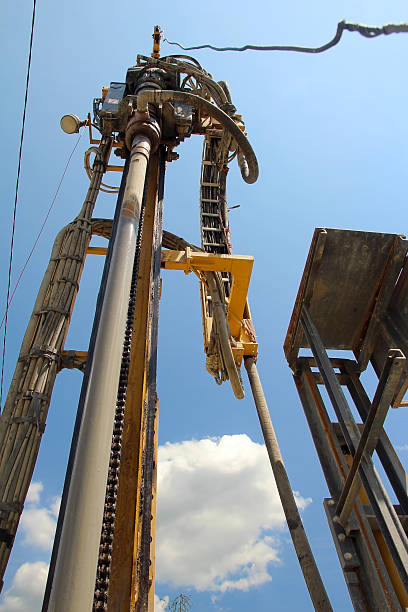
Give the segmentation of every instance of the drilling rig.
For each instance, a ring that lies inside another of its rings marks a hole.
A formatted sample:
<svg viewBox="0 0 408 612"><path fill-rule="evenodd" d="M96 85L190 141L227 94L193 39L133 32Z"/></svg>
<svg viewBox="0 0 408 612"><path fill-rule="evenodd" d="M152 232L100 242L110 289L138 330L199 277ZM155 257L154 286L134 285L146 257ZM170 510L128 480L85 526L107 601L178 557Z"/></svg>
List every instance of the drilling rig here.
<svg viewBox="0 0 408 612"><path fill-rule="evenodd" d="M232 102L227 82L217 82L192 57L177 56L160 57L160 30L155 27L152 57L138 56L136 65L128 69L125 82L112 82L93 103L93 116L81 121L74 115L63 116L60 126L67 134L88 126L91 146L85 155L85 166L91 183L77 218L58 233L27 329L1 420L1 525L0 529L1 575L4 573L38 453L56 374L64 367L77 367L85 373L83 381L43 610L154 610L154 546L155 534L158 400L156 390L157 340L161 268L193 272L199 277L206 367L219 385L229 379L236 398L244 397L240 368L243 357L257 355L257 344L246 297L254 258L231 254L226 191L228 164L237 157L243 179L252 184L258 177L257 159L245 135L245 127ZM162 231L165 165L179 157L174 148L195 133L204 136L200 189L201 247L195 246L179 237ZM63 349L86 255L97 253L106 257L88 353ZM118 192L116 211L113 220L92 218L98 191ZM122 171L120 189L112 188L102 181L105 171ZM94 234L110 239L108 249L89 246ZM122 166L111 162L113 153L125 162Z"/></svg>
<svg viewBox="0 0 408 612"><path fill-rule="evenodd" d="M78 217L59 232L28 325L0 423L0 573L4 575L40 446L56 374L65 367L80 369L84 374L42 612L74 612L95 610L154 612L158 403L156 377L161 268L194 273L199 279L205 366L218 385L228 380L237 400L245 396L240 367L245 364L271 465L294 547L315 609L325 612L332 609L315 563L284 466L256 366L258 347L247 296L254 258L232 253L226 192L228 165L236 158L244 181L252 184L258 177L257 161L225 81L216 81L193 57L181 55L160 56L160 28L153 33L153 52L150 57L139 55L122 82L111 82L93 102L93 115L81 120L73 114L62 117L61 126L68 134L87 127L91 146L84 158L90 185ZM398 236L321 229L314 238L285 343L285 354L291 367L330 490L325 509L355 610L403 610L407 605L408 550L405 526L408 509L406 475L382 428L389 405L400 405L408 383L401 315L405 307L407 242ZM176 148L193 134L204 139L200 179L200 247L162 229L165 165L178 159ZM64 345L87 254L103 255L105 262L88 351L65 351ZM394 509L371 463L376 448L397 491L400 506ZM93 210L100 190L118 194L114 219L93 218ZM371 404L359 378L371 358L380 380L376 396ZM325 383L340 423L330 423L316 385ZM364 424L355 423L340 386L347 384ZM367 288L350 314L349 307L361 274L367 275ZM330 358L325 349L354 350L357 360ZM106 171L123 173L119 189L103 182ZM92 235L108 239L108 248L90 246ZM298 355L300 348L311 348L312 356ZM113 154L125 163L113 163ZM360 492L363 484L368 500Z"/></svg>

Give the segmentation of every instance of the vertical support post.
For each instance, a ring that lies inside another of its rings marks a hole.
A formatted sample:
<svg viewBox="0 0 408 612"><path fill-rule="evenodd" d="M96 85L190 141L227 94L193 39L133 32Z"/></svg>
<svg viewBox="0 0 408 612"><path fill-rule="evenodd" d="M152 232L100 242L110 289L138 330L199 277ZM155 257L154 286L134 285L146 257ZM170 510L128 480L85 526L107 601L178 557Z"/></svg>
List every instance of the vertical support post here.
<svg viewBox="0 0 408 612"><path fill-rule="evenodd" d="M363 453L358 471L359 475L355 482L356 488L360 478L377 520L378 524L389 550L397 571L407 593L408 593L408 539L389 497L375 470L371 457ZM350 453L354 456L358 448L360 440L360 434L348 404L329 359L322 341L306 306L302 306L301 321L307 339L326 387L328 394L339 420L340 425Z"/></svg>
<svg viewBox="0 0 408 612"><path fill-rule="evenodd" d="M316 611L321 612L331 612L332 608L309 544L296 503L281 454L273 426L254 358L248 356L245 360L245 364L265 442L274 476L292 540L311 599Z"/></svg>
<svg viewBox="0 0 408 612"><path fill-rule="evenodd" d="M117 392L130 287L147 164L150 156L151 142L146 135L136 135L133 140L129 169L108 278L105 298L102 309L80 431L78 441L58 555L48 608L49 612L74 612L91 610L93 602L95 579L106 485L106 478L109 460L115 403Z"/></svg>
<svg viewBox="0 0 408 612"><path fill-rule="evenodd" d="M354 608L361 612L370 612L374 609L383 610L399 610L399 604L380 554L376 546L376 542L360 501L358 499L352 538L348 537L339 523L333 521L335 510L334 499L324 500L324 507L341 566ZM339 441L329 417L312 372L306 358L302 357L297 359L297 369L294 379L325 477L332 498L338 498L346 480L348 469Z"/></svg>
<svg viewBox="0 0 408 612"><path fill-rule="evenodd" d="M164 194L165 148L152 155L149 165L143 217L143 225L134 316L126 397L118 489L115 510L114 536L111 557L107 609L127 612L135 610L154 612L154 569L155 491L157 455L157 429L158 405L155 389L155 369L158 311L158 302L160 287L160 276L163 200ZM146 556L147 574L142 581L140 572L141 561ZM149 543L141 555L142 525L146 528L144 541ZM151 499L152 508L145 510L141 505ZM150 487L146 486L145 475L151 474ZM147 451L149 436L151 445ZM140 597L143 592L147 597Z"/></svg>
<svg viewBox="0 0 408 612"><path fill-rule="evenodd" d="M154 557L152 557L152 545L155 535L155 508L156 500L155 495L158 430L158 403L156 383L158 338L159 304L161 288L160 281L162 237L162 225L164 190L165 151L162 147L161 154L157 204L155 211L153 231L152 250L151 288L148 318L148 329L149 345L147 353L146 374L146 393L144 402L142 464L140 505L138 510L140 519L135 536L134 548L135 554L133 568L133 595L135 603L135 612L154 612Z"/></svg>

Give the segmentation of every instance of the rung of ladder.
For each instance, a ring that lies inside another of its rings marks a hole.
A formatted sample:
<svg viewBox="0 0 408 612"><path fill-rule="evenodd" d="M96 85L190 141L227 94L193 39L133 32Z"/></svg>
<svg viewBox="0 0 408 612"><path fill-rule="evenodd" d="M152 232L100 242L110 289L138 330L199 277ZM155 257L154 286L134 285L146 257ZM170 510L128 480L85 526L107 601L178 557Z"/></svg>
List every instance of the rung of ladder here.
<svg viewBox="0 0 408 612"><path fill-rule="evenodd" d="M211 161L203 160L202 163L202 165L210 165L215 166L216 164L216 163Z"/></svg>
<svg viewBox="0 0 408 612"><path fill-rule="evenodd" d="M217 188L219 187L219 185L218 183L204 182L200 182L201 186L205 186Z"/></svg>
<svg viewBox="0 0 408 612"><path fill-rule="evenodd" d="M203 246L220 247L224 247L226 246L225 243L217 243L205 242L204 241Z"/></svg>
<svg viewBox="0 0 408 612"><path fill-rule="evenodd" d="M219 203L219 200L217 199L205 198L201 198L201 202L218 203Z"/></svg>
<svg viewBox="0 0 408 612"><path fill-rule="evenodd" d="M202 230L205 231L212 231L221 232L224 231L220 228L212 227L202 227Z"/></svg>
<svg viewBox="0 0 408 612"><path fill-rule="evenodd" d="M204 216L209 217L219 218L219 213L213 213L205 212L200 213Z"/></svg>

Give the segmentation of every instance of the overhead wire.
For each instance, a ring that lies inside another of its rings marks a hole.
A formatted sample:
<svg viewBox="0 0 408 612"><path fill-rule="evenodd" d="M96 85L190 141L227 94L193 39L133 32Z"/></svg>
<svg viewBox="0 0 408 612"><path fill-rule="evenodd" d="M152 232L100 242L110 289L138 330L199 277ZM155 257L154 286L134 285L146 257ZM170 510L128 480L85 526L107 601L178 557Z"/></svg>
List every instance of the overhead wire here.
<svg viewBox="0 0 408 612"><path fill-rule="evenodd" d="M38 243L50 214L53 208L69 165L74 153L82 137L83 133L82 131L78 137L76 142L69 156L60 179L56 190L43 222L27 258L22 268L19 276L13 289L13 291L7 304L6 310L0 323L0 331L4 323L7 313L12 303L15 294L25 270Z"/></svg>
<svg viewBox="0 0 408 612"><path fill-rule="evenodd" d="M18 199L19 183L21 168L22 149L24 137L24 133L28 95L29 84L31 65L33 40L36 8L36 0L33 0L33 6L29 50L24 103L18 160L18 164L16 182L11 236L7 290L5 319L2 354L2 365L0 387L0 407L2 403L3 385L4 373L5 355L7 332L7 316L9 299L10 293L14 243L16 220L17 207Z"/></svg>
<svg viewBox="0 0 408 612"><path fill-rule="evenodd" d="M163 30L162 33L163 40L169 44L177 46L185 51L208 49L220 52L231 51L236 51L241 52L249 50L260 51L287 51L309 53L315 54L324 52L338 44L344 31L359 32L363 37L372 38L382 35L388 35L394 33L408 32L408 23L395 24L391 23L383 26L372 26L348 22L343 20L338 23L336 33L332 40L318 47L308 47L288 45L274 45L266 46L247 44L241 47L235 47L231 46L223 47L218 47L208 44L186 47L177 42L169 41L165 36Z"/></svg>

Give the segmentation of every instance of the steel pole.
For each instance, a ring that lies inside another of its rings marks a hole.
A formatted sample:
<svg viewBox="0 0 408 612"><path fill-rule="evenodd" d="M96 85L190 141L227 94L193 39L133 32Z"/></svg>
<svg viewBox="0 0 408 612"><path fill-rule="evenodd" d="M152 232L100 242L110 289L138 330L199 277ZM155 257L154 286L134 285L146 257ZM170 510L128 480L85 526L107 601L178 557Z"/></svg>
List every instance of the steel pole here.
<svg viewBox="0 0 408 612"><path fill-rule="evenodd" d="M151 140L143 134L133 138L129 169L106 288L105 299L102 308L80 430L58 554L48 608L48 612L90 612L93 604L96 572L99 547L112 433L131 281L147 166L151 148Z"/></svg>
<svg viewBox="0 0 408 612"><path fill-rule="evenodd" d="M292 540L311 599L316 611L321 612L332 612L332 608L309 544L296 503L283 460L273 426L254 357L249 357L244 360L265 443L278 491Z"/></svg>

